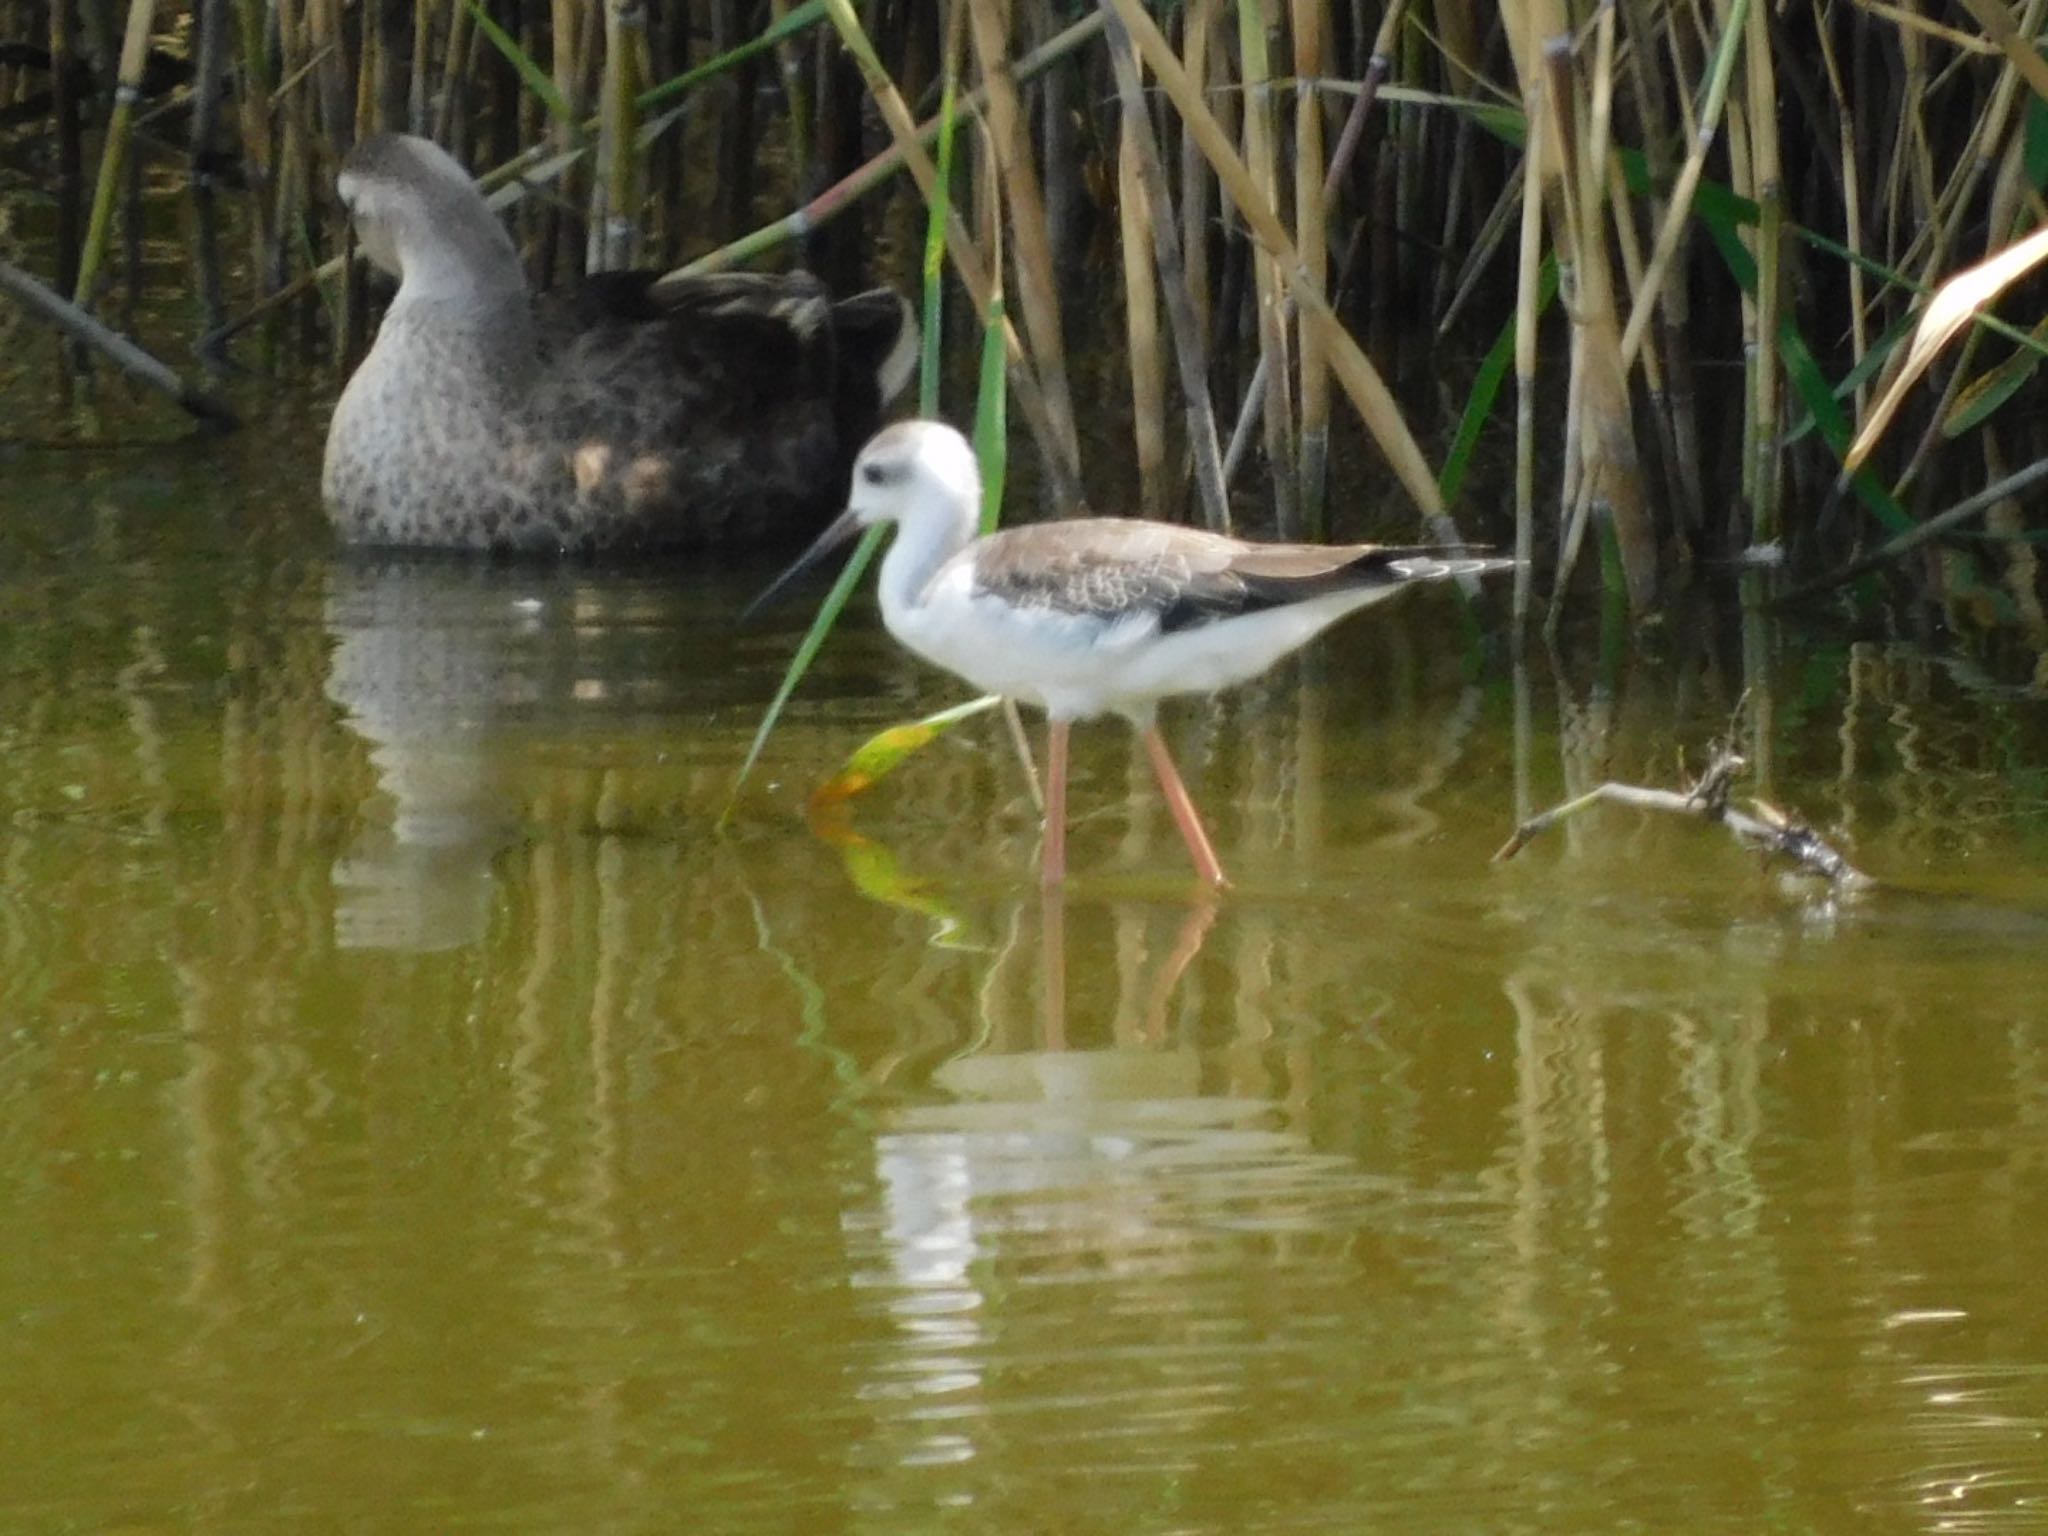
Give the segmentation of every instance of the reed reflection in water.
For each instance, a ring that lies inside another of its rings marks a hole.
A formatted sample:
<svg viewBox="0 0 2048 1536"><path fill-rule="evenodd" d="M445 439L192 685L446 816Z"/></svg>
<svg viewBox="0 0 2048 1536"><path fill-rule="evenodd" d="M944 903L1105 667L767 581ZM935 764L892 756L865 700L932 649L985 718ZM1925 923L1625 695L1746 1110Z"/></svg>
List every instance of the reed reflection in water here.
<svg viewBox="0 0 2048 1536"><path fill-rule="evenodd" d="M66 540L0 519L0 1204L11 1238L0 1250L0 1524L347 1522L371 1496L400 1523L747 1528L1182 1530L2025 1529L2048 1500L2048 1326L2034 1300L2048 1256L2048 1023L2040 1007L2047 727L2038 697L1911 649L1702 621L1663 658L1507 662L1463 645L1455 611L1423 602L1172 728L1240 882L1215 909L1189 904L1180 847L1115 732L1079 746L1074 891L1050 914L1029 879L1037 823L1000 731L967 725L862 799L848 824L900 877L864 887L803 825L802 798L865 734L953 698L862 623L829 650L727 838L711 829L790 635L729 629L752 579L336 566L295 544L224 546L217 510L140 514L110 503ZM1676 743L1710 735L1760 680L1771 701L1769 791L1840 833L1892 888L1861 904L1817 902L1700 827L1602 811L1493 869L1519 788L1542 805L1605 777L1672 783Z"/></svg>

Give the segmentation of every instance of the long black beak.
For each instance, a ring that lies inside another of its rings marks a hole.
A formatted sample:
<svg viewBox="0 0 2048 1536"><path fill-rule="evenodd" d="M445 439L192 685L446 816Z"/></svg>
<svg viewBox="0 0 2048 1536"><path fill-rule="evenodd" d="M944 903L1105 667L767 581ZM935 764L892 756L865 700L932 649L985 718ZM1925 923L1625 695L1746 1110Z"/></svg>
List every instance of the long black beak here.
<svg viewBox="0 0 2048 1536"><path fill-rule="evenodd" d="M849 509L832 522L803 553L760 592L741 614L738 622L743 625L751 621L799 578L819 563L836 548L845 543L861 530L861 522L853 510Z"/></svg>

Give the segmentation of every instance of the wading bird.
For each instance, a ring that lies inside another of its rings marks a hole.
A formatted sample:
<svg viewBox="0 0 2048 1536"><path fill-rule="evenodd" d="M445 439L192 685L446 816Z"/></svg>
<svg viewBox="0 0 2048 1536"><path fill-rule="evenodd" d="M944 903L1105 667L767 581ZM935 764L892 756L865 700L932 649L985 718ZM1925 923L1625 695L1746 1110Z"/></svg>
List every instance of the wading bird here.
<svg viewBox="0 0 2048 1536"><path fill-rule="evenodd" d="M871 524L895 523L897 533L880 566L879 595L885 626L903 646L981 689L1042 708L1048 716L1045 827L1041 870L1047 886L1064 880L1068 741L1071 722L1109 713L1125 716L1140 733L1169 807L1202 879L1221 886L1225 873L1155 722L1157 703L1172 695L1213 692L1255 676L1344 616L1415 582L1511 570L1512 559L1452 557L1424 548L1255 542L1141 519L1087 518L1020 526L976 538L982 489L973 449L955 429L934 421L906 421L885 428L859 453L846 512L754 602L756 609L837 545Z"/></svg>

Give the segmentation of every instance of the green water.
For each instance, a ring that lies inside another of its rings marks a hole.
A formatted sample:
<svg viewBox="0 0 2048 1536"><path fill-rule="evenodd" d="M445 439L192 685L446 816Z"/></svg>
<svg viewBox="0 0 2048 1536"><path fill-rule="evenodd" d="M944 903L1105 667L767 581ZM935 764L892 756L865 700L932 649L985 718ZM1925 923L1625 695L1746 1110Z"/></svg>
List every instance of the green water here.
<svg viewBox="0 0 2048 1536"><path fill-rule="evenodd" d="M1349 623L1303 663L1169 726L1236 886L1215 905L1195 900L1179 843L1120 727L1078 732L1070 894L1040 902L1030 801L999 726L971 721L814 832L804 797L870 731L963 696L896 653L869 617L831 646L723 836L713 825L803 612L734 630L761 568L720 575L335 561L310 499L312 424L212 445L0 462L0 1529L1084 1532L2019 1531L2048 1525L2048 704L2010 678L1915 647L1690 617L1646 657L1511 666L1435 591ZM1608 777L1675 784L1748 681L1765 704L1768 791L1830 831L1888 890L1834 902L1695 823L1600 810L1491 865L1516 816Z"/></svg>

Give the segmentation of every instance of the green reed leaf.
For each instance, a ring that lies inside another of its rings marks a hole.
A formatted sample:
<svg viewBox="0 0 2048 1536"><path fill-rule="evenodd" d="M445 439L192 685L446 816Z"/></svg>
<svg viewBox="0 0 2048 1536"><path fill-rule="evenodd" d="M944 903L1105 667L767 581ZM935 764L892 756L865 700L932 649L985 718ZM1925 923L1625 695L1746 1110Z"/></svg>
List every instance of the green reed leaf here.
<svg viewBox="0 0 2048 1536"><path fill-rule="evenodd" d="M479 0L466 0L467 7L480 30L512 65L524 84L540 101L554 120L574 128L575 117L549 74L520 47L516 40L491 18Z"/></svg>
<svg viewBox="0 0 2048 1536"><path fill-rule="evenodd" d="M1007 465L1007 359L1004 335L1004 303L1000 290L991 297L984 334L973 438L983 487L980 528L985 535L999 525Z"/></svg>
<svg viewBox="0 0 2048 1536"><path fill-rule="evenodd" d="M866 531L827 595L786 670L750 744L720 818L721 827L729 821L736 807L738 795L752 772L785 705L808 670L887 532L886 525L877 524Z"/></svg>

